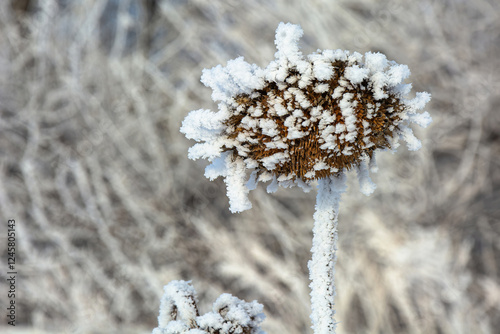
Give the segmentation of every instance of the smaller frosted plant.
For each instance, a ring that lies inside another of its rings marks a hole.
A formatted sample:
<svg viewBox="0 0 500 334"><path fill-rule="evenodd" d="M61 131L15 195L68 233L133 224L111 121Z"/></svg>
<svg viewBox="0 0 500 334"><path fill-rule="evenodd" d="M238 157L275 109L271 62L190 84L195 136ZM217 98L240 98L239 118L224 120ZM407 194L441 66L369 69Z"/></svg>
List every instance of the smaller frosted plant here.
<svg viewBox="0 0 500 334"><path fill-rule="evenodd" d="M217 112L203 109L192 111L183 122L181 130L188 138L199 142L189 149L189 159L205 158L211 163L205 170L206 177L213 179L224 176L231 212L239 212L252 208L247 194L261 182L270 182L266 191L275 192L279 186L286 187L298 186L308 192L316 181L318 190L313 232L312 259L309 263L312 311L311 317L314 333L334 333L336 326L334 318L334 269L336 254L338 209L341 195L346 190L345 175L348 170L356 170L362 193L370 195L376 187L370 178L369 171L376 171L375 156L377 150L396 150L400 139L406 141L409 150L418 150L421 145L409 126L412 122L425 128L431 121L429 114L419 112L430 99L429 93L419 93L412 99L405 97L411 92L411 85L403 82L410 74L408 67L388 60L383 54L369 52L364 55L341 50L318 51L304 58L299 49L298 42L303 33L301 26L281 23L277 29L275 42L277 49L274 60L264 69L244 61L243 57L228 61L225 67L219 65L209 70L204 70L201 81L213 90L212 99L219 103Z"/></svg>
<svg viewBox="0 0 500 334"><path fill-rule="evenodd" d="M159 326L153 330L152 334L262 334L266 334L260 329L260 325L266 316L262 312L263 306L255 301L249 303L241 300L229 294L223 294L213 303L213 311L200 316L198 310L196 293L190 282L182 281L173 281L164 287L164 294L161 301L158 319Z"/></svg>

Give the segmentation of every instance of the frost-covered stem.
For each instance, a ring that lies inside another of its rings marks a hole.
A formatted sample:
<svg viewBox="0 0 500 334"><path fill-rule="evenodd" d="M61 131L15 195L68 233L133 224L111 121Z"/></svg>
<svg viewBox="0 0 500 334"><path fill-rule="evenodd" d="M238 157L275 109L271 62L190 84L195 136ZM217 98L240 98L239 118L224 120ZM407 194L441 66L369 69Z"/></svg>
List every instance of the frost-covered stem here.
<svg viewBox="0 0 500 334"><path fill-rule="evenodd" d="M334 318L335 313L334 306L335 289L334 282L334 277L338 236L337 232L338 216L338 212L341 195L346 190L345 181L345 177L343 174L338 178L332 177L318 180L318 190L314 220L312 251L312 258L308 264L310 274L311 302L312 311L311 315L312 325L315 334L330 334L335 333L336 325Z"/></svg>

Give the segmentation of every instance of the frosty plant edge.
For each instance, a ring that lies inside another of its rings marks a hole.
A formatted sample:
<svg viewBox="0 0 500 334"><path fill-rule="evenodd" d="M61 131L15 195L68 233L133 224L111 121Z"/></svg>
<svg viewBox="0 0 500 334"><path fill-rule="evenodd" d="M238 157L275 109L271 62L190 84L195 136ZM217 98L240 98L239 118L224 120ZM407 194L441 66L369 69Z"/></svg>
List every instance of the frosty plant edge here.
<svg viewBox="0 0 500 334"><path fill-rule="evenodd" d="M405 97L411 92L411 85L403 82L410 74L408 67L388 60L383 54L369 52L364 55L341 50L318 51L304 58L297 44L304 31L297 25L281 23L277 29L275 42L277 49L274 60L265 68L245 62L243 57L228 61L225 67L219 65L203 72L201 81L213 90L212 99L219 103L217 112L202 109L193 111L184 120L181 130L188 138L199 142L190 148L188 156L192 159L204 158L210 161L204 174L210 179L224 176L231 212L239 212L252 208L247 194L258 186L258 182L268 182L267 192L275 192L279 186L286 188L297 186L308 192L317 182L317 199L314 217L312 258L309 263L312 313L311 318L314 333L335 333L336 323L334 319L334 271L337 245L337 220L341 195L346 189L346 172L356 170L362 194L370 195L376 187L368 175L376 170L375 157L377 150L397 150L400 138L405 141L409 150L418 150L421 145L409 126L412 122L425 128L432 121L428 112L420 112L431 98L429 93L419 93L412 99Z"/></svg>

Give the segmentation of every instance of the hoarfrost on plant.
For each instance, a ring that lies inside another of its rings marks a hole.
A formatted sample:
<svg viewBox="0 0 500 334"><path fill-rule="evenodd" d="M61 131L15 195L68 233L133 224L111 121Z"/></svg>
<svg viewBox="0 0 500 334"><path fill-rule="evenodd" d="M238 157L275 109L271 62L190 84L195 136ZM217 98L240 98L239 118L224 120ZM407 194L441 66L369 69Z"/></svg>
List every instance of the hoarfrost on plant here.
<svg viewBox="0 0 500 334"><path fill-rule="evenodd" d="M303 32L299 25L280 23L276 31L276 58L263 68L247 63L242 56L227 62L226 66L219 65L203 71L202 82L212 89L212 99L219 103L217 112L202 109L191 112L183 122L181 130L188 138L198 141L188 152L191 159L207 159L210 163L205 173L208 178L225 177L231 212L239 212L252 208L247 194L256 187L258 182L273 181L268 187L268 192L274 192L279 187L299 186L308 191L312 182L331 176L339 177L351 168L357 170L361 191L367 195L376 188L370 178L370 166L374 164L376 150L397 149L399 139L406 141L409 150L418 150L421 145L409 125L413 123L426 128L432 120L427 112L420 112L431 97L428 93L417 93L414 99L407 98L412 86L403 82L410 74L408 67L388 60L384 54L368 52L363 55L343 50L320 50L306 57L301 52L298 44Z"/></svg>

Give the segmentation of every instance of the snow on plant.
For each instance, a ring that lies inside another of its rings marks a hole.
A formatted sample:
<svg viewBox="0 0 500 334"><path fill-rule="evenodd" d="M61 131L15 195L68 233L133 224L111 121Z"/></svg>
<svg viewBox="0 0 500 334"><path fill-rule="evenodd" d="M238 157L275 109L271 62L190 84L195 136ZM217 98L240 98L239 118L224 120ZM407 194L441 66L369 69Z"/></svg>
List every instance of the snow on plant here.
<svg viewBox="0 0 500 334"><path fill-rule="evenodd" d="M247 194L261 182L270 182L266 191L275 192L279 186L286 187L298 186L308 192L317 180L318 190L311 261L309 265L311 284L312 322L315 333L334 333L336 325L334 318L334 267L336 259L337 225L338 208L341 195L346 190L345 175L348 170L356 169L362 193L370 195L376 187L370 178L369 171L376 171L375 154L377 149L395 151L401 138L405 141L409 150L417 150L422 146L409 126L412 122L425 128L432 120L427 112L419 112L431 98L429 93L417 93L414 99L407 98L412 86L403 82L410 74L408 67L388 60L384 54L368 52L364 55L341 50L318 51L304 58L297 44L304 31L297 25L280 23L276 31L276 58L264 69L244 61L243 56L229 61L225 67L219 65L209 70L204 70L201 81L213 90L212 99L219 103L217 112L203 109L192 111L183 122L181 130L188 138L199 142L190 148L188 156L192 159L206 158L211 163L205 170L205 176L212 180L222 175L226 184L231 212L239 212L252 208Z"/></svg>
<svg viewBox="0 0 500 334"><path fill-rule="evenodd" d="M173 281L164 287L164 294L161 301L158 320L159 326L153 330L152 334L179 334L183 333L192 334L206 334L210 333L225 334L239 333L244 334L266 334L260 329L260 325L266 316L262 312L263 306L255 301L249 303L241 300L229 294L223 294L213 303L213 311L200 316L198 310L196 293L190 282L182 281Z"/></svg>

